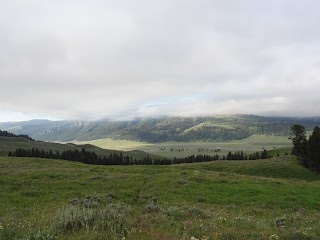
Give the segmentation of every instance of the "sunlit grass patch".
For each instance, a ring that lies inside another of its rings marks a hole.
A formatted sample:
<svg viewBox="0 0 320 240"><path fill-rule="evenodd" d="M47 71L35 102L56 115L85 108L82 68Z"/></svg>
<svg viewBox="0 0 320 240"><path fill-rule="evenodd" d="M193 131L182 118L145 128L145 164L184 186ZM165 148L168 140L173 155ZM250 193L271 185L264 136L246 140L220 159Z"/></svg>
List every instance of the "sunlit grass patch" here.
<svg viewBox="0 0 320 240"><path fill-rule="evenodd" d="M194 154L201 154L214 155L216 154L225 155L229 152L239 151L243 150L244 152L249 154L255 152L260 151L264 148L268 150L277 151L281 156L286 152L290 153L291 142L288 137L280 136L252 135L247 138L240 140L235 140L223 142L216 141L205 142L207 141L181 142L148 143L136 141L122 140L115 140L108 138L87 141L73 142L77 144L91 144L106 149L124 150L125 151L139 150L144 151L150 154L154 154L169 158L172 157L185 157ZM214 151L219 149L219 153ZM286 146L285 150L282 149Z"/></svg>

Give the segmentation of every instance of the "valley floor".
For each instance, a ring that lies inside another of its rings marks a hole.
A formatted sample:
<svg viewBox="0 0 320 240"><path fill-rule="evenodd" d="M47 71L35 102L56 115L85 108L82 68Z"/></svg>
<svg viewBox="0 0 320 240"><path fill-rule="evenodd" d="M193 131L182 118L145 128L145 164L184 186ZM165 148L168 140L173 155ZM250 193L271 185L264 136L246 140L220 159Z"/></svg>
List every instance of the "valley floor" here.
<svg viewBox="0 0 320 240"><path fill-rule="evenodd" d="M173 142L155 143L151 143L122 140L115 140L108 138L86 141L74 141L75 144L91 144L98 147L106 149L111 149L127 151L137 150L144 151L151 154L154 154L169 158L176 157L185 157L194 154L203 154L212 155L217 154L226 155L229 151L233 152L242 150L246 153L251 153L264 150L262 149L271 150L282 148L288 148L292 146L292 144L288 137L279 136L253 135L245 139L226 142ZM220 150L218 152L214 150ZM289 153L292 150L288 150Z"/></svg>

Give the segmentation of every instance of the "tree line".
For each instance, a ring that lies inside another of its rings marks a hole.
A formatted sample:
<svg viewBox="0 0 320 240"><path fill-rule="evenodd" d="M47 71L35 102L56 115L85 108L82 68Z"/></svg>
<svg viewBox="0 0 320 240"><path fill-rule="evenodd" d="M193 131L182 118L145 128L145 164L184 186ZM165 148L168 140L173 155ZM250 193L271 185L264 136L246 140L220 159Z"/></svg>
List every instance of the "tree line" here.
<svg viewBox="0 0 320 240"><path fill-rule="evenodd" d="M7 156L14 157L31 157L40 158L55 159L59 159L97 165L166 165L186 163L203 162L207 162L219 160L250 160L265 159L270 157L266 150L252 154L246 155L243 151L233 152L235 153L230 152L226 155L221 156L217 154L212 156L213 155L191 155L184 158L175 158L171 159L163 158L152 158L148 156L141 159L136 159L131 156L126 156L121 153L111 153L108 155L103 157L99 156L93 151L88 151L83 148L81 151L77 150L67 150L60 153L59 151L54 152L51 150L47 151L43 150L39 150L38 148L26 149L19 148L12 152L10 150Z"/></svg>
<svg viewBox="0 0 320 240"><path fill-rule="evenodd" d="M28 139L32 141L34 141L34 139L33 139L29 136L25 134L19 134L19 135L5 131L0 130L0 136L5 137L20 137Z"/></svg>
<svg viewBox="0 0 320 240"><path fill-rule="evenodd" d="M291 139L293 144L292 153L294 155L296 155L302 164L304 166L316 172L320 172L320 129L317 125L314 129L312 133L307 140L306 134L306 130L304 126L299 124L291 126L292 134L289 139Z"/></svg>
<svg viewBox="0 0 320 240"><path fill-rule="evenodd" d="M140 141L144 141L152 143L165 142L174 141L179 142L202 141L221 141L242 139L250 136L253 133L250 133L249 129L243 128L228 129L223 127L203 126L202 128L190 131L183 133L183 126L180 130L172 129L165 130L161 129L136 129L129 131L121 132L119 138L119 134L117 131L117 137L114 139L126 139Z"/></svg>

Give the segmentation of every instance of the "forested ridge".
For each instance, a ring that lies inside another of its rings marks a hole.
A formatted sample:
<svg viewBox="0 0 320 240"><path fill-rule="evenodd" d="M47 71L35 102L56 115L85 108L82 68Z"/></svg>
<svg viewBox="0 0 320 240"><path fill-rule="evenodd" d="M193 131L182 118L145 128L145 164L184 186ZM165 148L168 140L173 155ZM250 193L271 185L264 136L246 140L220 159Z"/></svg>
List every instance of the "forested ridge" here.
<svg viewBox="0 0 320 240"><path fill-rule="evenodd" d="M231 115L229 116L191 117L173 117L151 118L138 118L126 121L113 121L109 120L95 121L55 121L41 120L16 123L0 123L0 128L19 134L27 134L36 140L49 141L71 141L75 140L82 141L106 138L140 141L155 143L159 142L176 141L184 142L193 141L223 141L243 139L254 134L284 136L289 136L291 132L291 126L295 124L303 124L307 131L311 131L316 125L320 125L320 118L306 118L264 117L252 115Z"/></svg>
<svg viewBox="0 0 320 240"><path fill-rule="evenodd" d="M20 137L25 138L29 140L34 141L34 139L33 139L29 136L25 134L16 134L5 131L0 130L0 136L3 137Z"/></svg>

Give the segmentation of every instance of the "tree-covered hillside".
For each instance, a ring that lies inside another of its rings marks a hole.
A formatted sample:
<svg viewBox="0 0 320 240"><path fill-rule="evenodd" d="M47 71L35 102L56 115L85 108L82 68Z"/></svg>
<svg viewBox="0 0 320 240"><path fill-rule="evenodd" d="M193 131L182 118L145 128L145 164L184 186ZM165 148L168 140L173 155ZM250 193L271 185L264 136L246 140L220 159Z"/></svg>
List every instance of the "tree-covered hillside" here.
<svg viewBox="0 0 320 240"><path fill-rule="evenodd" d="M21 134L17 135L6 131L1 131L0 129L0 137L18 137L25 138L29 140L34 141L32 138L27 135L23 134Z"/></svg>
<svg viewBox="0 0 320 240"><path fill-rule="evenodd" d="M228 116L192 117L173 117L151 118L138 118L133 120L123 121L111 121L107 120L99 121L52 121L42 120L12 123L0 123L0 129L6 130L18 134L27 134L36 140L51 141L68 141L77 140L81 141L105 138L121 139L151 142L182 141L208 141L212 140L221 141L242 139L254 134L285 136L290 136L290 129L293 124L303 124L307 131L312 130L315 126L320 124L320 118L295 118L273 117L264 117L252 115L232 115Z"/></svg>

